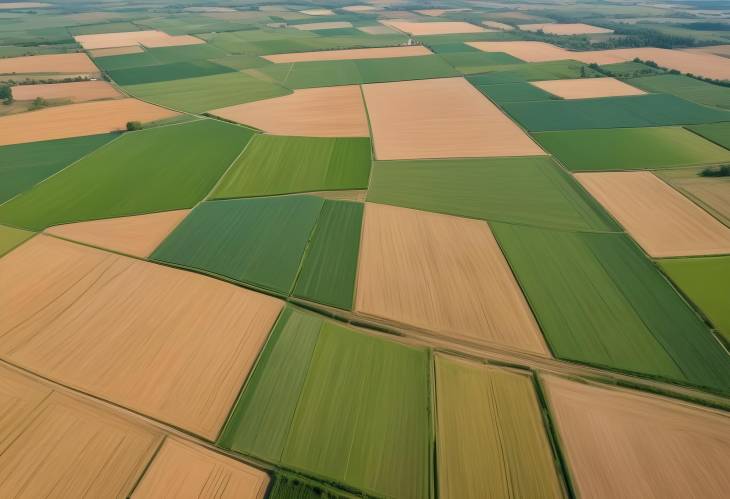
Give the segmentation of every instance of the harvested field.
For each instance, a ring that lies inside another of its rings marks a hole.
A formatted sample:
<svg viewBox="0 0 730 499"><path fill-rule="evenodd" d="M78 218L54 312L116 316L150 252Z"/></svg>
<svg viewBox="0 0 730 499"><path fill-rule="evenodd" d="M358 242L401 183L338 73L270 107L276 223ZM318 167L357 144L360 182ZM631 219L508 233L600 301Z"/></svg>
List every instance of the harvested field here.
<svg viewBox="0 0 730 499"><path fill-rule="evenodd" d="M730 461L721 457L730 454L730 421L727 414L686 403L649 394L604 386L576 382L545 375L542 379L576 492L582 497L601 498L698 497L719 499L725 497L730 483Z"/></svg>
<svg viewBox="0 0 730 499"><path fill-rule="evenodd" d="M730 227L730 177L703 177L698 174L705 168L697 167L698 168L676 169L654 173L663 180L701 206L725 224ZM730 162L726 157L723 162Z"/></svg>
<svg viewBox="0 0 730 499"><path fill-rule="evenodd" d="M514 41L498 42L476 41L474 42L464 42L469 46L485 52L500 52L507 53L517 58L527 62L541 62L571 59L568 51L548 43L533 41Z"/></svg>
<svg viewBox="0 0 730 499"><path fill-rule="evenodd" d="M9 252L36 234L32 232L0 225L0 257Z"/></svg>
<svg viewBox="0 0 730 499"><path fill-rule="evenodd" d="M369 137L369 128L364 104L359 86L349 86L317 88L295 90L293 94L209 111L212 114L228 120L252 126L272 134L312 137Z"/></svg>
<svg viewBox="0 0 730 499"><path fill-rule="evenodd" d="M370 5L353 5L349 6L346 6L341 8L341 10L352 12L367 12L376 10L380 9L378 7Z"/></svg>
<svg viewBox="0 0 730 499"><path fill-rule="evenodd" d="M23 113L0 118L0 145L6 145L58 139L99 134L125 129L126 123L130 121L150 122L176 116L178 113L131 98L81 103L44 109L29 113Z"/></svg>
<svg viewBox="0 0 730 499"><path fill-rule="evenodd" d="M584 129L630 128L680 125L721 122L730 120L730 111L704 106L668 94L647 94L632 96L569 100L550 100L535 102L519 102L507 103L502 106L509 115L531 132Z"/></svg>
<svg viewBox="0 0 730 499"><path fill-rule="evenodd" d="M694 48L683 49L684 51L692 53L696 53L705 54L709 53L726 57L730 57L730 44L726 44L724 45L719 45L709 46Z"/></svg>
<svg viewBox="0 0 730 499"><path fill-rule="evenodd" d="M361 231L363 208L361 203L333 200L326 200L323 207L306 253L292 294L297 297L347 310L352 310Z"/></svg>
<svg viewBox="0 0 730 499"><path fill-rule="evenodd" d="M191 208L208 194L220 177L244 147L253 134L249 129L209 119L171 126L158 127L122 135L118 139L0 207L0 219L11 225L41 230L50 226L75 222Z"/></svg>
<svg viewBox="0 0 730 499"><path fill-rule="evenodd" d="M558 358L705 387L730 393L730 366L727 361L727 354L705 325L630 238L624 234L555 231L516 225L491 223L491 227L523 290L553 352Z"/></svg>
<svg viewBox="0 0 730 499"><path fill-rule="evenodd" d="M442 9L429 9L417 10L413 11L423 15L433 17L437 17L441 16L446 13L457 12L461 12L468 11L471 9L465 8L446 8Z"/></svg>
<svg viewBox="0 0 730 499"><path fill-rule="evenodd" d="M518 25L519 29L523 31L530 31L532 32L541 31L547 34L558 35L571 35L594 34L606 34L613 33L613 30L594 26L582 23L542 23L540 24L522 24Z"/></svg>
<svg viewBox="0 0 730 499"><path fill-rule="evenodd" d="M632 128L573 130L535 133L533 136L541 146L555 156L569 169L574 171L624 170L653 169L730 162L730 151L708 141L697 135L679 127L648 127L644 128Z"/></svg>
<svg viewBox="0 0 730 499"><path fill-rule="evenodd" d="M420 36L467 33L476 33L487 32L488 30L484 28L470 23L459 21L420 22L392 19L394 20L380 20L381 23L414 36Z"/></svg>
<svg viewBox="0 0 730 499"><path fill-rule="evenodd" d="M362 86L373 132L374 145L377 158L381 160L394 159L415 159L457 157L521 156L544 155L543 151L535 143L492 103L486 99L462 77L430 80L372 84Z"/></svg>
<svg viewBox="0 0 730 499"><path fill-rule="evenodd" d="M0 300L6 313L0 315L0 355L6 360L44 376L210 439L216 437L281 307L278 300L208 278L40 235L0 260L0 278L5 282L14 282L13 287L0 289Z"/></svg>
<svg viewBox="0 0 730 499"><path fill-rule="evenodd" d="M727 305L727 298L730 294L730 257L726 256L704 257L662 259L658 261L659 265L675 284L706 316L730 345L730 309Z"/></svg>
<svg viewBox="0 0 730 499"><path fill-rule="evenodd" d="M113 134L103 134L84 137L38 142L5 146L0 148L0 204L30 188L34 185L105 144L117 136Z"/></svg>
<svg viewBox="0 0 730 499"><path fill-rule="evenodd" d="M156 499L162 497L196 497L200 499L262 499L265 494L269 479L266 473L250 466L204 448L176 439L168 437L131 497L135 499Z"/></svg>
<svg viewBox="0 0 730 499"><path fill-rule="evenodd" d="M172 36L159 30L148 30L144 31L139 31L108 33L81 35L74 36L74 39L86 50L125 47L136 45L141 45L147 47L163 47L184 45L203 44L205 41L189 35Z"/></svg>
<svg viewBox="0 0 730 499"><path fill-rule="evenodd" d="M545 356L549 355L538 326L487 224L481 221L369 203L365 207L358 273L355 310L359 313L425 329L454 338L501 345Z"/></svg>
<svg viewBox="0 0 730 499"><path fill-rule="evenodd" d="M7 58L0 59L0 74L6 74L15 73L19 74L40 73L63 73L86 74L98 73L99 70L85 53L68 53L64 54L41 55Z"/></svg>
<svg viewBox="0 0 730 499"><path fill-rule="evenodd" d="M678 70L683 73L689 73L715 79L724 80L730 80L730 59L717 55L686 52L682 50L675 50L647 47L643 48L620 49L586 53L585 62L595 62L590 59L598 55L610 57L626 61L636 58L653 61L662 67Z"/></svg>
<svg viewBox="0 0 730 499"><path fill-rule="evenodd" d="M438 471L439 498L479 498L488 490L490 497L505 497L559 498L564 497L533 384L531 374L478 364L441 354L435 354Z"/></svg>
<svg viewBox="0 0 730 499"><path fill-rule="evenodd" d="M320 197L300 195L211 201L198 205L152 255L152 259L186 268L190 268L255 286L282 295L288 295L293 287L305 249L324 202Z"/></svg>
<svg viewBox="0 0 730 499"><path fill-rule="evenodd" d="M532 85L564 99L580 99L602 97L624 96L631 95L641 95L646 93L642 90L634 87L614 78L588 78L586 79L564 80L557 80L532 82Z"/></svg>
<svg viewBox="0 0 730 499"><path fill-rule="evenodd" d="M39 8L52 7L52 4L45 3L39 2L2 2L0 5L0 9L26 9Z"/></svg>
<svg viewBox="0 0 730 499"><path fill-rule="evenodd" d="M367 189L371 163L371 147L369 138L323 138L256 135L241 156L235 160L212 194L211 198L235 198L297 193L312 191Z"/></svg>
<svg viewBox="0 0 730 499"><path fill-rule="evenodd" d="M129 493L151 459L161 439L160 435L151 429L102 411L74 398L53 392L30 414L17 438L11 441L0 455L0 489L5 497L124 497Z"/></svg>
<svg viewBox="0 0 730 499"><path fill-rule="evenodd" d="M351 22L341 21L334 22L328 22L308 23L291 25L292 28L304 31L324 30L335 29L351 28L352 26Z"/></svg>
<svg viewBox="0 0 730 499"><path fill-rule="evenodd" d="M299 11L304 14L306 14L312 16L332 16L336 14L331 10L327 9L308 9L306 10Z"/></svg>
<svg viewBox="0 0 730 499"><path fill-rule="evenodd" d="M381 59L386 58L416 56L431 55L432 53L427 47L418 45L408 46L355 49L331 50L326 50L310 52L303 52L263 56L263 58L274 63L287 63L309 61L343 60L364 59Z"/></svg>
<svg viewBox="0 0 730 499"><path fill-rule="evenodd" d="M315 315L287 307L279 320L251 377L233 411L219 442L224 448L265 459L311 475L360 489L379 497L420 498L429 496L431 431L429 421L429 353L424 349L407 347L398 343L359 333L333 322L325 322Z"/></svg>
<svg viewBox="0 0 730 499"><path fill-rule="evenodd" d="M52 392L50 388L25 375L5 366L0 366L0 420L2 424L0 428L0 456L24 430L34 414L42 403Z"/></svg>
<svg viewBox="0 0 730 499"><path fill-rule="evenodd" d="M481 159L374 162L367 201L493 221L561 228L567 230L609 230L617 228L600 207L579 185L571 176L565 173L548 157L528 157L524 158L485 158Z"/></svg>
<svg viewBox="0 0 730 499"><path fill-rule="evenodd" d="M33 100L37 98L50 99L66 99L76 102L81 102L97 100L120 98L124 96L116 88L106 81L79 81L81 82L28 85L12 86L12 95L15 100Z"/></svg>
<svg viewBox="0 0 730 499"><path fill-rule="evenodd" d="M62 238L142 258L147 258L162 241L182 220L191 210L172 211L125 217L97 220L60 225L48 228L45 232Z"/></svg>
<svg viewBox="0 0 730 499"><path fill-rule="evenodd" d="M144 52L144 50L141 46L137 45L133 45L125 47L119 47L96 49L89 50L88 52L92 57L97 58L140 53Z"/></svg>
<svg viewBox="0 0 730 499"><path fill-rule="evenodd" d="M685 256L730 253L730 229L649 172L604 172L575 174L578 181L617 219L645 250L652 257ZM660 218L655 215L661 213Z"/></svg>

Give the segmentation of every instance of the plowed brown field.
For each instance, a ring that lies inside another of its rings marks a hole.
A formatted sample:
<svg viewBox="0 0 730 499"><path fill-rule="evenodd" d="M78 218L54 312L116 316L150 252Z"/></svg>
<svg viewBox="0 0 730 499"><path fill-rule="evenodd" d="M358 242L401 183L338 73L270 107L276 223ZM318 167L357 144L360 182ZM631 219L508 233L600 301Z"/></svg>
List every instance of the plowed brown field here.
<svg viewBox="0 0 730 499"><path fill-rule="evenodd" d="M73 36L74 38L83 48L88 50L121 47L127 47L135 45L141 45L149 47L160 47L184 45L199 44L205 43L205 41L190 35L185 35L173 36L158 30L139 31L110 33L105 33Z"/></svg>
<svg viewBox="0 0 730 499"><path fill-rule="evenodd" d="M77 102L119 98L123 95L116 88L106 81L83 81L77 82L49 84L27 85L20 85L12 88L12 94L15 100L33 100L39 97L45 99L67 99Z"/></svg>
<svg viewBox="0 0 730 499"><path fill-rule="evenodd" d="M312 61L345 60L390 58L429 55L433 54L429 49L424 46L417 46L412 46L393 47L375 48L351 49L290 53L262 56L263 58L275 63L286 63Z"/></svg>
<svg viewBox="0 0 730 499"><path fill-rule="evenodd" d="M646 93L639 89L613 78L584 78L582 79L576 79L554 80L531 82L531 84L557 96L567 99L579 99L616 96L639 95Z"/></svg>
<svg viewBox="0 0 730 499"><path fill-rule="evenodd" d="M39 55L8 58L0 59L0 74L19 73L27 74L32 73L66 73L89 74L100 72L86 54L80 53L69 53L67 54Z"/></svg>

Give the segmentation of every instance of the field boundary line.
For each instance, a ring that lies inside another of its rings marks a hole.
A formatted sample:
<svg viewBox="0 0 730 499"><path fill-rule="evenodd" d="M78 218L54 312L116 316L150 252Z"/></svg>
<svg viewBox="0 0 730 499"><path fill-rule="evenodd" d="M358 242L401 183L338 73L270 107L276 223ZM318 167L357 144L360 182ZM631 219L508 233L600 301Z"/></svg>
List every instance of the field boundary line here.
<svg viewBox="0 0 730 499"><path fill-rule="evenodd" d="M193 209L198 206L203 202L210 200L210 197L215 191L219 186L225 177L241 157L255 139L257 135L261 135L254 131L254 133L249 139L237 156L233 160L223 172L219 178L210 190L199 202L194 205Z"/></svg>

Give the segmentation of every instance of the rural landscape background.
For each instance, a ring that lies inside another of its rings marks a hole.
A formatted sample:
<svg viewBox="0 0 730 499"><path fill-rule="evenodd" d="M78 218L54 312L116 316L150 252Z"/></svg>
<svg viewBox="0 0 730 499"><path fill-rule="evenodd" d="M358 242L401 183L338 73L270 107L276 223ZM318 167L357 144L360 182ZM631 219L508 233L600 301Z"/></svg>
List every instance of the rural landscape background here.
<svg viewBox="0 0 730 499"><path fill-rule="evenodd" d="M720 499L730 491L730 0L311 0L171 0L45 1L0 3L0 498L444 498Z"/></svg>

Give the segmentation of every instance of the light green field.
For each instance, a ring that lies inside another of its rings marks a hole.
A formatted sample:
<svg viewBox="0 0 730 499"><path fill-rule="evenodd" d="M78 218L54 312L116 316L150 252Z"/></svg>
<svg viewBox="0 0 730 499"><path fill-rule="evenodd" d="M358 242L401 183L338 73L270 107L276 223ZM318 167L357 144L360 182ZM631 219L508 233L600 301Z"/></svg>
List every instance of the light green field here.
<svg viewBox="0 0 730 499"><path fill-rule="evenodd" d="M717 257L683 258L664 259L658 261L661 268L687 297L705 314L730 345L730 306L728 306L728 300L730 296L730 256L719 256Z"/></svg>
<svg viewBox="0 0 730 499"><path fill-rule="evenodd" d="M631 128L563 131L535 133L534 137L541 146L556 157L571 171L627 170L668 168L693 165L715 164L730 161L730 151L716 145L691 132L679 127L649 127L645 128Z"/></svg>
<svg viewBox="0 0 730 499"><path fill-rule="evenodd" d="M362 189L367 188L371 162L370 138L341 138L295 137L264 135L257 135L222 180L213 195L214 198L227 198L259 196L316 191Z"/></svg>
<svg viewBox="0 0 730 499"><path fill-rule="evenodd" d="M34 233L32 232L0 225L0 256L2 256L15 248L34 235Z"/></svg>
<svg viewBox="0 0 730 499"><path fill-rule="evenodd" d="M439 497L446 499L472 497L488 490L491 497L562 498L563 494L531 377L529 374L469 362L437 353L435 360L436 395L437 405L437 448L439 476Z"/></svg>
<svg viewBox="0 0 730 499"><path fill-rule="evenodd" d="M713 106L726 109L730 109L730 88L720 86L705 82L683 75L666 74L662 75L628 79L629 84L650 92L654 92L671 94L696 103L709 106Z"/></svg>

